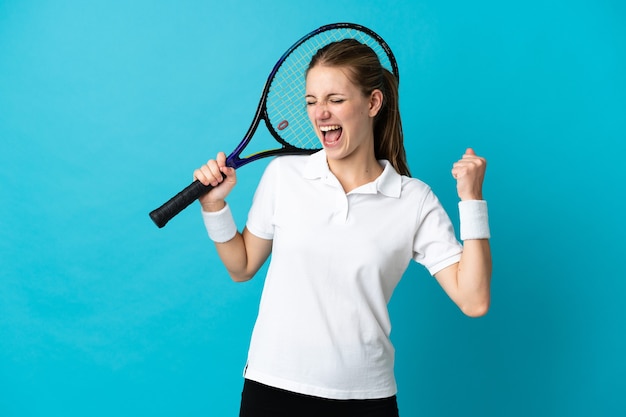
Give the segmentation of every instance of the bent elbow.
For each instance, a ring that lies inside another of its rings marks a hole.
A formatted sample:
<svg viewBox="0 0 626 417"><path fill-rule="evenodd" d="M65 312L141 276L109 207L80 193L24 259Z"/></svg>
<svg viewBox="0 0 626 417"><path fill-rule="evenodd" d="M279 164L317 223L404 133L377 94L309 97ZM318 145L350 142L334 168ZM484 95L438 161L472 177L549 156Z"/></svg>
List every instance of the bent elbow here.
<svg viewBox="0 0 626 417"><path fill-rule="evenodd" d="M482 302L484 303L475 304L461 308L462 312L467 316L473 318L477 318L485 316L488 312L489 308L489 302Z"/></svg>
<svg viewBox="0 0 626 417"><path fill-rule="evenodd" d="M254 273L243 272L237 273L230 271L229 270L229 275L232 281L238 283L246 282L250 280L254 277Z"/></svg>
<svg viewBox="0 0 626 417"><path fill-rule="evenodd" d="M253 276L234 275L231 274L230 276L233 282L237 283L241 283L249 281L252 277Z"/></svg>

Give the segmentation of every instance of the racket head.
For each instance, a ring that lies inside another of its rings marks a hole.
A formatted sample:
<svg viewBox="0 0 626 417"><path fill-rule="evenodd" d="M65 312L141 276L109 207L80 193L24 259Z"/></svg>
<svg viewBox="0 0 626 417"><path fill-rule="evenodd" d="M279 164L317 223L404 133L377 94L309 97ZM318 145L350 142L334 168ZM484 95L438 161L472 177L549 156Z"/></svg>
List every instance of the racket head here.
<svg viewBox="0 0 626 417"><path fill-rule="evenodd" d="M305 74L312 58L321 48L331 43L345 39L354 39L370 47L378 56L382 66L394 74L399 82L399 74L397 62L391 49L381 36L370 29L358 24L344 22L325 25L314 30L301 38L286 51L274 66L266 82L256 117L246 136L248 140L241 143L228 157L228 165L237 168L246 163L265 157L287 154L312 153L321 149L321 144L311 124L307 113L305 101ZM259 152L241 159L240 155L254 133L261 118L263 119L269 132L281 146L281 148Z"/></svg>

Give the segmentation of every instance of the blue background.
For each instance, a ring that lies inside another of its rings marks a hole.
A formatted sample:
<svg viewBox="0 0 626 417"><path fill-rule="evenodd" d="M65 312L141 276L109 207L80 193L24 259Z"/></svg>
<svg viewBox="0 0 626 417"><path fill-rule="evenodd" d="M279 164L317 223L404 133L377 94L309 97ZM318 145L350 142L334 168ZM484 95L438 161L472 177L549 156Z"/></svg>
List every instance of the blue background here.
<svg viewBox="0 0 626 417"><path fill-rule="evenodd" d="M352 21L372 28L385 38L397 56L401 74L401 101L411 173L430 184L456 221L456 197L450 166L470 145L490 160L484 193L490 204L494 267L492 308L486 318L465 318L421 266L412 264L391 301L401 415L478 416L623 416L626 412L626 345L623 193L626 128L626 5L621 0L485 1L436 0L265 1L0 1L0 416L236 416L246 352L263 280L262 275L247 284L230 283L203 229L197 203L162 229L156 229L147 214L190 181L193 169L220 150L231 151L247 129L269 70L285 49L306 32L329 22ZM265 161L243 167L231 203L241 227Z"/></svg>

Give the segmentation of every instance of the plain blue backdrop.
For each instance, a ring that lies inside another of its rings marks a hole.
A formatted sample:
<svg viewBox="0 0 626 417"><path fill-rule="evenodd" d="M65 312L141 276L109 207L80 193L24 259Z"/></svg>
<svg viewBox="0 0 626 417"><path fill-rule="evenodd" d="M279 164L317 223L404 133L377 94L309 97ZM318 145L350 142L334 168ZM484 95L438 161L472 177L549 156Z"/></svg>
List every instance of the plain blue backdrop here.
<svg viewBox="0 0 626 417"><path fill-rule="evenodd" d="M349 1L70 1L0 0L0 416L237 416L246 353L264 276L242 285L230 282L203 229L197 203L162 229L156 229L147 214L190 181L193 169L220 150L231 151L248 127L271 66L296 39L322 24L346 20L370 27L384 37L397 55L401 76L401 100L409 161L413 175L431 184L457 224L455 184L448 171L469 145L489 159L485 193L490 205L494 266L492 307L486 318L465 318L421 266L412 264L391 301L400 408L402 416L626 416L626 345L623 193L626 178L622 161L626 152L626 6L621 0L463 1L459 0ZM239 225L243 226L252 194L266 161L240 168L240 183L231 199Z"/></svg>

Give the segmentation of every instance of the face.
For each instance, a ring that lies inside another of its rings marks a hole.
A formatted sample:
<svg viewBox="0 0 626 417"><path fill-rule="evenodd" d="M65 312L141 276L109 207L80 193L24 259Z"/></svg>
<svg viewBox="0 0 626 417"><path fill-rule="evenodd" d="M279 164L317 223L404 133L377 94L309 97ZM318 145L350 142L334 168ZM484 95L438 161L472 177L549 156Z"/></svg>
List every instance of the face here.
<svg viewBox="0 0 626 417"><path fill-rule="evenodd" d="M373 133L373 125L374 117L378 112L382 103L382 93L378 90L374 90L370 96L366 96L361 92L360 88L351 82L342 68L319 65L310 69L306 78L306 99L308 115L329 160L339 160L365 158L374 158Z"/></svg>

